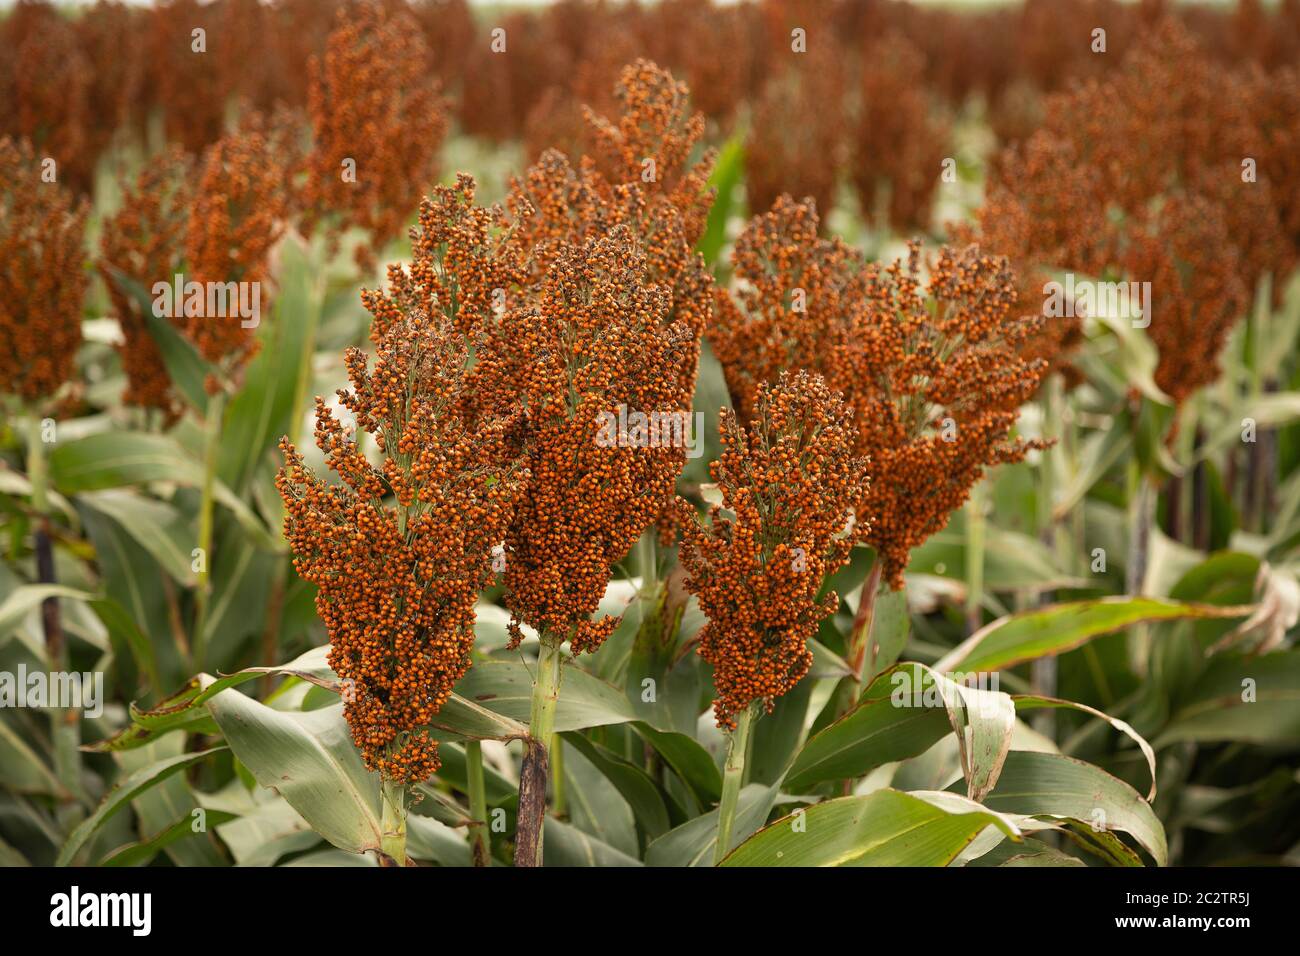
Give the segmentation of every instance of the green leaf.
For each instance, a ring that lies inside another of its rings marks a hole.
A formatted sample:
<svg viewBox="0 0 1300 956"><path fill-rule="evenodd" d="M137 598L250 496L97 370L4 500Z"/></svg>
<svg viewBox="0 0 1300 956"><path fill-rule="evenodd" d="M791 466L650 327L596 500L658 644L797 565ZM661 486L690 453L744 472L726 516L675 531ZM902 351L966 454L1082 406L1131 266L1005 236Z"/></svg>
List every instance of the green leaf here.
<svg viewBox="0 0 1300 956"><path fill-rule="evenodd" d="M1146 760L1151 780L1151 786L1146 798L1149 803L1157 794L1156 773L1156 761L1154 751L1150 743L1133 729L1128 723L1081 703L1036 695L1011 695L1017 711L1041 708L1057 708L1070 709L1085 713L1102 720L1134 741L1138 746Z"/></svg>
<svg viewBox="0 0 1300 956"><path fill-rule="evenodd" d="M1094 432L1085 438L1080 455L1080 467L1070 480L1055 505L1052 515L1053 521L1062 521L1077 507L1091 489L1117 464L1131 451L1133 440L1131 416L1124 412L1117 416L1109 428Z"/></svg>
<svg viewBox="0 0 1300 956"><path fill-rule="evenodd" d="M612 783L630 807L637 822L649 838L653 839L667 832L669 828L668 810L659 789L646 771L611 751L588 740L581 733L571 732L562 735L562 739L577 750Z"/></svg>
<svg viewBox="0 0 1300 956"><path fill-rule="evenodd" d="M105 266L106 270L114 283L120 286L136 303L158 348L171 381L179 393L184 396L193 408L200 410L206 408L207 396L204 386L207 376L215 371L202 357L194 346L185 338L168 317L155 315L154 299L144 287L112 266Z"/></svg>
<svg viewBox="0 0 1300 956"><path fill-rule="evenodd" d="M1155 741L1156 748L1181 741L1295 745L1300 739L1300 651L1291 650L1254 656L1226 652L1212 657L1206 669Z"/></svg>
<svg viewBox="0 0 1300 956"><path fill-rule="evenodd" d="M50 455L50 479L65 495L152 482L173 482L192 487L202 487L204 477L202 464L168 436L145 433L115 431L97 433L61 445ZM279 552L286 550L279 535L273 535L246 503L232 492L224 483L217 481L214 487L214 497L254 539L260 547Z"/></svg>
<svg viewBox="0 0 1300 956"><path fill-rule="evenodd" d="M1116 831L1130 834L1161 867L1167 864L1167 850L1164 829L1149 805L1132 787L1097 767L1060 754L1012 751L1008 756L996 786L983 802L987 808L1005 813L1077 821L1084 831L1095 828L1103 835Z"/></svg>
<svg viewBox="0 0 1300 956"><path fill-rule="evenodd" d="M210 723L203 706L223 691L268 674L293 677L336 693L341 690L340 682L327 663L328 645L311 649L286 665L250 667L218 679L203 675L193 678L180 690L166 698L155 707L146 709L131 705L132 725L117 734L85 749L99 751L116 751L140 746L167 732L179 729L196 730ZM517 739L528 735L526 726L488 710L453 693L430 724L435 739Z"/></svg>
<svg viewBox="0 0 1300 956"><path fill-rule="evenodd" d="M718 828L718 810L714 809L677 827L653 842L646 848L645 865L659 867L675 867L711 865ZM748 784L741 789L733 830L733 839L742 840L762 826L772 808L779 791L779 785Z"/></svg>
<svg viewBox="0 0 1300 956"><path fill-rule="evenodd" d="M864 682L870 682L877 676L894 666L906 645L910 631L910 619L906 589L902 587L896 591L886 587L876 597L863 677Z"/></svg>
<svg viewBox="0 0 1300 956"><path fill-rule="evenodd" d="M251 771L260 785L274 789L311 825L312 829L334 846L356 853L379 849L381 840L379 776L366 770L342 714L342 705L305 712L278 712L230 688L213 697L207 705L235 756Z"/></svg>
<svg viewBox="0 0 1300 956"><path fill-rule="evenodd" d="M642 865L638 860L600 841L579 829L548 815L544 823L545 835L543 846L543 866L550 867L580 866L587 867L633 867Z"/></svg>
<svg viewBox="0 0 1300 956"><path fill-rule="evenodd" d="M744 170L744 143L741 137L735 136L722 147L708 183L716 192L709 214L705 230L697 245L697 249L703 256L707 265L713 267L726 243L728 223L735 210L735 199Z"/></svg>
<svg viewBox="0 0 1300 956"><path fill-rule="evenodd" d="M565 660L562 667L560 693L556 716L556 733L634 721L637 717L630 703L618 689L583 670L570 660ZM475 664L457 686L457 693L466 700L517 721L526 721L530 715L533 683L529 669L519 662L507 661L487 661Z"/></svg>
<svg viewBox="0 0 1300 956"><path fill-rule="evenodd" d="M322 303L313 265L302 242L294 240L281 243L277 291L270 321L261 323L257 333L261 348L248 366L240 390L232 397L223 427L218 474L232 489L243 489L260 461L284 434L295 438L300 423L292 421L296 405L310 388L311 361Z"/></svg>
<svg viewBox="0 0 1300 956"><path fill-rule="evenodd" d="M801 792L822 782L860 777L880 766L924 753L952 730L945 708L938 707L899 706L885 688L896 673L907 679L905 671L893 670L878 678L860 703L842 717L811 737L799 753L786 776L786 788L794 792Z"/></svg>
<svg viewBox="0 0 1300 956"><path fill-rule="evenodd" d="M631 724L633 730L657 751L703 804L715 803L720 799L722 779L718 766L708 751L693 738L680 733L661 731L643 722Z"/></svg>
<svg viewBox="0 0 1300 956"><path fill-rule="evenodd" d="M166 503L121 489L107 489L102 491L82 493L79 500L102 514L111 518L154 558L167 574L183 587L193 587L198 577L192 567L191 550L195 543L195 537L189 521L174 508Z"/></svg>
<svg viewBox="0 0 1300 956"><path fill-rule="evenodd" d="M1173 620L1243 617L1250 613L1250 607L1221 607L1142 597L1114 596L1052 605L1003 617L982 628L933 666L937 671L951 671L959 668L968 671L998 670L1043 657L1057 655L1081 645L1094 638L1139 623Z"/></svg>
<svg viewBox="0 0 1300 956"><path fill-rule="evenodd" d="M995 826L1013 839L1021 839L1018 829L1005 817L970 801L962 803L927 800L913 793L884 789L862 796L843 797L816 804L770 824L733 850L720 864L726 866L948 866L985 827Z"/></svg>
<svg viewBox="0 0 1300 956"><path fill-rule="evenodd" d="M58 855L56 866L69 866L89 839L105 822L137 796L174 774L228 748L216 747L202 752L184 754L158 761L132 773L109 793L93 814L80 823L71 834Z"/></svg>
<svg viewBox="0 0 1300 956"><path fill-rule="evenodd" d="M31 584L18 586L0 604L0 642L12 634L27 616L48 598L65 598L86 601L93 600L94 596L84 591L66 586L49 584Z"/></svg>
<svg viewBox="0 0 1300 956"><path fill-rule="evenodd" d="M162 851L173 844L192 835L194 819L190 814L186 814L150 839L128 844L112 852L101 861L99 865L107 867L139 866L148 863ZM214 810L206 812L206 826L215 827L233 820L237 818L235 814Z"/></svg>
<svg viewBox="0 0 1300 956"><path fill-rule="evenodd" d="M60 799L67 799L70 795L53 771L40 756L13 728L7 720L0 719L0 771L3 777L4 789L16 793L38 794L54 796Z"/></svg>

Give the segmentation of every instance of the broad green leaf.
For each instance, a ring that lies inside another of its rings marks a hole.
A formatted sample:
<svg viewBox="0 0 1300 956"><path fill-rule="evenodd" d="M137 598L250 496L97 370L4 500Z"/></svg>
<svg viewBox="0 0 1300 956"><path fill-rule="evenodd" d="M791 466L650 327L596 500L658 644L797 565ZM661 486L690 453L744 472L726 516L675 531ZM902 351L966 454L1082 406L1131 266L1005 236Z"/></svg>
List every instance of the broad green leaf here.
<svg viewBox="0 0 1300 956"><path fill-rule="evenodd" d="M669 817L667 807L657 786L646 771L615 753L590 741L580 733L571 732L562 735L562 739L570 746L579 751L594 767L598 769L619 792L630 807L637 822L649 839L654 839L669 830Z"/></svg>
<svg viewBox="0 0 1300 956"><path fill-rule="evenodd" d="M643 865L637 859L598 840L579 829L548 815L544 825L545 833L543 844L543 864L547 867L581 866L586 867L633 867Z"/></svg>
<svg viewBox="0 0 1300 956"><path fill-rule="evenodd" d="M816 804L770 824L733 850L722 862L721 866L947 866L985 827L996 826L1014 840L1021 835L1005 817L971 802L964 811L942 806L913 794L884 788L863 796L844 797Z"/></svg>
<svg viewBox="0 0 1300 956"><path fill-rule="evenodd" d="M110 818L141 793L173 775L227 748L216 747L208 750L165 759L136 771L118 784L104 799L94 812L77 826L61 849L56 864L61 867L71 864L81 849L95 832Z"/></svg>
<svg viewBox="0 0 1300 956"><path fill-rule="evenodd" d="M1083 587L1089 584L1060 568L1056 557L1039 541L1026 535L987 525L984 555L984 579L986 590L991 592L1022 591L1033 593L1064 587ZM968 550L960 511L954 518L948 529L933 536L912 551L908 566L909 573L931 574L964 582L967 578L966 561Z"/></svg>
<svg viewBox="0 0 1300 956"><path fill-rule="evenodd" d="M278 712L230 688L213 697L207 705L235 756L251 771L260 785L274 789L310 824L314 831L336 847L356 853L379 849L381 837L379 776L366 770L342 715L342 704L312 712Z"/></svg>
<svg viewBox="0 0 1300 956"><path fill-rule="evenodd" d="M172 482L193 487L202 487L203 465L169 436L136 432L114 431L93 434L77 440L61 444L50 456L50 477L55 486L67 494L101 490L151 482ZM226 509L260 546L272 551L282 552L286 547L278 534L272 534L247 504L220 481L215 481L214 499Z"/></svg>
<svg viewBox="0 0 1300 956"><path fill-rule="evenodd" d="M1294 745L1300 738L1300 651L1291 650L1254 656L1228 652L1214 656L1191 691L1154 742L1158 748L1180 741Z"/></svg>
<svg viewBox="0 0 1300 956"><path fill-rule="evenodd" d="M107 867L122 867L143 865L149 863L161 852L178 841L188 838L193 835L194 818L187 813L150 839L126 845L112 852L101 861L99 865ZM210 827L215 827L236 819L234 814L218 811L207 811L205 824Z"/></svg>
<svg viewBox="0 0 1300 956"><path fill-rule="evenodd" d="M295 440L300 423L292 421L296 403L300 405L310 386L311 362L322 302L315 266L301 240L289 237L278 246L279 266L277 290L269 321L261 322L257 331L260 349L248 366L240 390L232 397L223 427L219 474L232 489L243 489L260 461L285 434Z"/></svg>
<svg viewBox="0 0 1300 956"><path fill-rule="evenodd" d="M1066 518L1100 480L1131 451L1133 440L1131 417L1125 412L1117 416L1111 427L1094 432L1085 438L1080 455L1080 466L1056 501L1052 516L1054 521L1060 521Z"/></svg>
<svg viewBox="0 0 1300 956"><path fill-rule="evenodd" d="M1251 607L1220 607L1144 597L1113 596L1052 605L1003 617L982 628L934 665L936 670L948 672L959 668L966 671L999 670L1042 657L1057 655L1079 646L1096 637L1139 623L1184 619L1208 619L1248 616Z"/></svg>
<svg viewBox="0 0 1300 956"><path fill-rule="evenodd" d="M3 780L4 789L16 793L38 794L54 796L60 799L67 799L70 795L45 760L17 733L7 720L0 718L0 776Z"/></svg>
<svg viewBox="0 0 1300 956"><path fill-rule="evenodd" d="M811 737L799 753L785 778L786 789L800 793L822 782L860 777L880 766L922 754L952 730L946 709L942 707L910 706L911 699L893 679L896 674L906 681L909 675L899 669L879 677L859 704L842 717ZM898 687L899 695L890 695L888 686Z"/></svg>
<svg viewBox="0 0 1300 956"><path fill-rule="evenodd" d="M718 810L714 809L675 828L646 847L645 865L660 867L712 866L718 826ZM733 831L733 841L742 841L762 826L773 806L779 791L779 785L775 784L768 786L750 783L743 787L739 796Z"/></svg>
<svg viewBox="0 0 1300 956"><path fill-rule="evenodd" d="M1165 831L1149 805L1132 787L1095 766L1058 754L1012 751L1008 756L996 786L983 802L987 808L1005 813L1078 821L1084 831L1095 829L1103 835L1115 830L1130 835L1162 866L1168 862Z"/></svg>
<svg viewBox="0 0 1300 956"><path fill-rule="evenodd" d="M93 595L78 589L60 585L48 584L30 584L19 586L9 593L0 604L0 643L18 628L27 615L37 608L48 598L64 598L85 601L93 600Z"/></svg>
<svg viewBox="0 0 1300 956"><path fill-rule="evenodd" d="M637 720L636 715L627 699L619 690L588 673L566 659L562 667L560 693L556 717L556 733ZM530 715L533 683L529 669L519 662L487 661L475 664L457 686L457 694L466 700L516 721L526 721Z"/></svg>
<svg viewBox="0 0 1300 956"><path fill-rule="evenodd" d="M182 587L193 587L197 580L191 551L195 545L195 537L190 521L167 503L120 489L114 488L82 493L78 498L86 505L111 518L158 562L159 566Z"/></svg>
<svg viewBox="0 0 1300 956"><path fill-rule="evenodd" d="M684 782L691 788L700 802L704 804L715 803L720 798L722 779L718 766L710 754L692 737L677 733L660 731L643 722L637 722L631 725L633 730L655 749Z"/></svg>
<svg viewBox="0 0 1300 956"><path fill-rule="evenodd" d="M205 675L191 679L184 687L152 708L131 707L132 725L87 750L112 751L141 746L161 734L178 729L197 730L210 724L204 705L222 691L268 674L292 677L336 693L341 689L340 681L327 664L328 645L311 649L286 665L270 667L251 667L218 679ZM430 724L435 739L514 739L526 736L527 727L453 694Z"/></svg>
<svg viewBox="0 0 1300 956"><path fill-rule="evenodd" d="M1157 790L1155 753L1150 743L1133 729L1127 722L1113 717L1101 711L1080 703L1036 695L1011 695L1017 711L1042 708L1057 708L1070 709L1085 713L1102 720L1134 741L1138 746L1147 762L1151 780L1151 786L1146 799L1149 803L1155 798Z"/></svg>
<svg viewBox="0 0 1300 956"><path fill-rule="evenodd" d="M195 410L205 408L207 400L204 384L208 375L214 371L189 340L185 338L168 317L157 315L154 306L154 296L137 282L111 266L105 266L106 270L113 282L121 287L134 300L157 346L171 382Z"/></svg>

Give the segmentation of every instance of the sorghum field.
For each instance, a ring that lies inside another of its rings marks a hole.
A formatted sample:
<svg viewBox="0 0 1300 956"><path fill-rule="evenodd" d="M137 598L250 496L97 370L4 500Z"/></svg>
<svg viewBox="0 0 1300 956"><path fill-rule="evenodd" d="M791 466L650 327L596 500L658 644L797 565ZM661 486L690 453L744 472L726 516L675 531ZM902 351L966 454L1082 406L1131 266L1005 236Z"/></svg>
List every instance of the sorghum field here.
<svg viewBox="0 0 1300 956"><path fill-rule="evenodd" d="M464 0L187 0L63 5L23 0L0 11L0 862L10 866L147 867L1124 867L1289 865L1300 856L1300 5L1050 0L959 6L875 0L469 4ZM88 926L75 892L49 919Z"/></svg>

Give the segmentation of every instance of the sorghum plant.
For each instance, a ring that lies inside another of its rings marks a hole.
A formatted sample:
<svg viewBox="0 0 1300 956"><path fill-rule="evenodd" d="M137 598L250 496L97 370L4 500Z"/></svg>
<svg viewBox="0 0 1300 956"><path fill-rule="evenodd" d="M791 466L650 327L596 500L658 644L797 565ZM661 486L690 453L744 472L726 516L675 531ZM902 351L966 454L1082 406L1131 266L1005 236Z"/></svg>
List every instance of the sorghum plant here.
<svg viewBox="0 0 1300 956"><path fill-rule="evenodd" d="M41 584L55 584L55 567L49 516L47 446L53 439L46 416L57 414L65 386L74 374L78 349L82 341L82 306L87 282L83 244L87 207L59 183L42 179L44 168L27 144L0 137L0 408L9 419L7 401L14 396L29 421L26 468L33 516L36 572L32 579ZM80 742L76 709L56 711L52 732L56 774L66 794L82 793L77 748ZM48 665L53 670L66 669L67 653L56 597L42 601L42 626Z"/></svg>
<svg viewBox="0 0 1300 956"><path fill-rule="evenodd" d="M404 863L405 785L421 782L440 767L436 743L427 736L427 726L470 665L476 597L492 576L492 550L504 541L522 476L508 440L511 419L477 415L467 376L471 339L457 329L457 305L453 296L431 302L417 293L408 273L392 268L389 293L365 292L375 353L372 360L355 347L346 356L351 387L338 395L359 430L373 436L384 461L377 467L367 459L354 436L319 397L316 403L316 443L341 481L329 484L313 475L287 438L282 444L286 462L276 482L286 506L285 530L299 575L318 586L316 605L330 638L329 664L350 689L343 709L366 765L384 777L385 854ZM450 214L458 199L452 190L442 190L426 215ZM420 267L455 270L455 261L420 259Z"/></svg>
<svg viewBox="0 0 1300 956"><path fill-rule="evenodd" d="M147 290L157 281L169 282L183 268L182 251L193 194L193 162L176 146L153 160L142 169L134 183L123 184L121 206L104 224L100 239L100 269L104 275L113 312L124 337L118 351L128 381L122 397L123 403L160 412L165 426L177 421L183 410L183 399L176 393L145 311L147 305L124 286L123 277Z"/></svg>
<svg viewBox="0 0 1300 956"><path fill-rule="evenodd" d="M50 166L34 153L29 143L0 138L0 266L0 381L5 392L33 405L51 400L73 374L77 350L81 342L81 309L87 281L83 263L84 228L87 211L60 183L43 178Z"/></svg>
<svg viewBox="0 0 1300 956"><path fill-rule="evenodd" d="M718 725L730 731L715 856L719 861L728 851L750 730L759 705L768 710L807 673L813 658L807 644L821 620L835 611L839 599L833 591L821 595L824 579L845 564L855 540L854 513L866 489L865 460L855 455L853 412L820 376L800 371L759 387L747 430L730 409L719 413L724 455L710 467L723 501L710 509L708 527L700 526L691 507L679 501L683 539L679 556L687 574L685 587L697 595L708 622L698 636L700 655L713 666L714 712Z"/></svg>
<svg viewBox="0 0 1300 956"><path fill-rule="evenodd" d="M879 582L901 589L910 550L941 530L990 466L1021 460L1033 444L1010 438L1021 404L1034 392L1045 369L1042 362L1024 359L1018 352L1039 321L1015 316L1015 278L1005 261L981 253L977 247L941 249L923 285L919 247L913 243L907 260L882 267L865 264L861 255L837 238L819 239L816 209L782 196L771 212L754 218L737 241L732 261L740 284L734 298L718 293L718 318L709 334L741 418L754 421L760 387L788 369L819 372L853 409L853 452L866 458L871 482L857 509L863 538L877 554L863 592L850 663L861 667L863 629L870 626L870 608Z"/></svg>
<svg viewBox="0 0 1300 956"><path fill-rule="evenodd" d="M864 50L858 89L860 101L854 127L852 177L864 216L870 221L885 220L897 230L928 230L932 198L937 187L948 138L948 128L934 117L923 81L924 65L921 53L903 37L893 33Z"/></svg>
<svg viewBox="0 0 1300 956"><path fill-rule="evenodd" d="M429 55L418 25L409 12L371 0L341 8L322 59L313 59L308 103L313 129L313 149L308 159L304 201L308 229L325 219L333 234L353 227L362 230L367 238L356 250L357 263L364 269L373 269L376 249L396 236L436 177L439 148L447 132L446 104L436 84L425 75Z"/></svg>

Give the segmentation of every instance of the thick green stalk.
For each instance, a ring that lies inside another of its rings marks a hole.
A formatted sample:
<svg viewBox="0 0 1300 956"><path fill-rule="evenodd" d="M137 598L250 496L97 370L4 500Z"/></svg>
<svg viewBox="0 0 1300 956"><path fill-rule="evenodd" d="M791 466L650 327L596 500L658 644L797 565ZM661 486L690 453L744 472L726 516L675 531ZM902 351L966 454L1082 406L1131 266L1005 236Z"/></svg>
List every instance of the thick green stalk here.
<svg viewBox="0 0 1300 956"><path fill-rule="evenodd" d="M472 740L466 742L465 749L467 768L469 807L471 820L469 831L471 854L474 866L479 867L490 866L491 853L490 832L487 817L487 810L481 742Z"/></svg>
<svg viewBox="0 0 1300 956"><path fill-rule="evenodd" d="M653 526L644 532L638 543L638 562L641 579L641 592L643 604L646 609L652 609L657 601L659 588L658 569L657 529Z"/></svg>
<svg viewBox="0 0 1300 956"><path fill-rule="evenodd" d="M881 590L882 574L882 563L878 555L873 560L872 567L862 586L859 597L859 606L854 620L849 642L848 662L852 670L855 687L853 702L855 702L866 674L867 660L874 617L875 605Z"/></svg>
<svg viewBox="0 0 1300 956"><path fill-rule="evenodd" d="M381 851L395 866L406 866L406 836L407 832L406 815L406 785L384 777L382 783L381 801L382 807L381 832Z"/></svg>
<svg viewBox="0 0 1300 956"><path fill-rule="evenodd" d="M1066 454L1064 431L1062 418L1063 386L1060 374L1052 374L1044 384L1040 400L1042 417L1042 437L1054 443L1043 451L1040 459L1037 510L1039 540L1053 554L1060 552L1059 539L1066 534L1054 517L1057 476L1065 470L1059 466ZM1056 657L1048 656L1034 661L1031 666L1031 686L1035 693L1051 697L1056 697L1057 683ZM1037 730L1055 739L1055 714L1051 708L1043 708L1034 715L1033 725ZM1039 598L1039 603L1050 603L1055 595L1045 591Z"/></svg>
<svg viewBox="0 0 1300 956"><path fill-rule="evenodd" d="M744 780L744 773L750 733L754 716L754 705L749 705L737 715L735 729L730 733L721 794L714 858L714 864L718 865L731 849L739 796Z"/></svg>
<svg viewBox="0 0 1300 956"><path fill-rule="evenodd" d="M215 486L225 401L225 392L219 391L209 398L205 427L203 481L199 515L199 536L198 547L201 553L201 564L197 576L195 621L192 641L195 669L202 671L206 665L207 636L206 632L211 596L212 545L215 507Z"/></svg>
<svg viewBox="0 0 1300 956"><path fill-rule="evenodd" d="M39 415L32 413L29 424L27 472L31 490L31 503L35 514L34 545L38 584L56 584L52 542L49 531L48 502L48 468L42 421ZM80 744L79 713L76 706L52 711L52 731L56 776L68 794L81 796L79 748ZM47 598L42 604L42 621L48 666L52 672L65 672L69 670L67 649L62 628L57 598Z"/></svg>
<svg viewBox="0 0 1300 956"><path fill-rule="evenodd" d="M1134 598L1144 592L1149 556L1150 540L1155 508L1155 493L1153 483L1134 466L1130 473L1129 532L1129 552L1126 573L1126 593ZM1146 675L1150 653L1151 635L1148 625L1138 624L1131 630L1129 648L1131 662L1136 674Z"/></svg>
<svg viewBox="0 0 1300 956"><path fill-rule="evenodd" d="M984 481L979 481L971 489L967 515L966 580L967 589L966 604L967 629L971 634L981 627L984 589L985 542L986 534L985 497Z"/></svg>
<svg viewBox="0 0 1300 956"><path fill-rule="evenodd" d="M555 716L559 697L563 635L543 633L540 638L540 646L530 712L529 735L520 775L519 801L515 859L515 866L542 866L543 835L550 757L554 741Z"/></svg>

